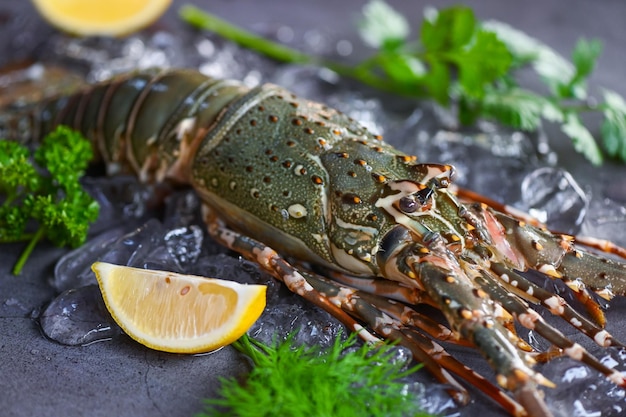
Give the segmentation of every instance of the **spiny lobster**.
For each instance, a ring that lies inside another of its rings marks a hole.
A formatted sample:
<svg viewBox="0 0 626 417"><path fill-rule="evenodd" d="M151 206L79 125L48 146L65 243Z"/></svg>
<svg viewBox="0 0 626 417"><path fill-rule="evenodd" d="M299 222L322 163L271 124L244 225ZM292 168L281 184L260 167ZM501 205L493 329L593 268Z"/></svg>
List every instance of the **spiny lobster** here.
<svg viewBox="0 0 626 417"><path fill-rule="evenodd" d="M47 100L0 116L0 137L32 144L60 123L85 133L111 173L131 169L144 181L169 181L192 186L202 198L208 231L216 240L254 261L300 295L334 315L365 340L393 339L408 347L435 377L450 386L449 393L460 402L467 401L467 390L452 377L452 372L481 389L514 416L550 416L538 386L553 384L532 369L534 350L515 334L514 321L538 333L564 353L591 366L620 386L626 386L624 375L608 367L550 325L529 304L541 305L603 346L624 346L603 329L604 317L592 291L607 299L626 293L626 265L596 256L575 246L573 237L549 232L530 217L451 184L455 169L451 165L417 162L416 158L398 151L348 117L321 104L304 100L275 85L265 85L250 89L236 81L212 79L190 69L138 72L92 86L72 95ZM437 341L475 346L495 370L498 384L513 394L514 398L448 354ZM590 314L582 315L562 298L526 278L521 271L533 269L553 279L563 280ZM577 244L626 257L626 250L608 242L589 238L577 238ZM442 311L447 327L419 310L421 304L433 306Z"/></svg>

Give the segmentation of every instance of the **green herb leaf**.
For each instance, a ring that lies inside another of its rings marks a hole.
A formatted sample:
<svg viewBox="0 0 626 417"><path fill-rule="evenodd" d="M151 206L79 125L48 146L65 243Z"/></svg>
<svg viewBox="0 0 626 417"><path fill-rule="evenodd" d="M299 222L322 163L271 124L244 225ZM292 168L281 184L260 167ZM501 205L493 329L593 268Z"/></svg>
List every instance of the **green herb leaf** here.
<svg viewBox="0 0 626 417"><path fill-rule="evenodd" d="M322 416L334 417L365 416L427 416L415 410L415 402L404 391L401 379L417 369L403 370L403 364L390 359L393 354L389 345L377 347L366 345L356 348L356 337L353 333L344 343L339 336L329 351L322 351L317 347L294 346L293 333L283 342L274 347L268 347L246 335L232 345L253 359L255 365L244 384L240 384L235 378L222 380L220 398L207 400L208 409L202 416L225 416L242 417L285 416L297 417Z"/></svg>
<svg viewBox="0 0 626 417"><path fill-rule="evenodd" d="M432 10L426 17L422 24L420 40L427 52L446 52L458 50L466 46L474 35L476 22L473 11L466 7L456 6L438 11Z"/></svg>
<svg viewBox="0 0 626 417"><path fill-rule="evenodd" d="M410 28L406 19L383 1L379 0L372 0L364 6L362 11L363 15L359 21L357 27L360 35L364 42L371 47L391 51L402 45L409 34Z"/></svg>
<svg viewBox="0 0 626 417"><path fill-rule="evenodd" d="M619 158L622 162L626 162L626 103L620 95L613 91L605 90L603 94L605 102L603 106L605 119L602 125L602 136L604 146L609 156Z"/></svg>
<svg viewBox="0 0 626 417"><path fill-rule="evenodd" d="M7 199L12 200L18 192L27 190L30 191L37 189L39 185L39 176L29 160L30 155L28 149L16 142L4 141L0 141L0 192L7 194Z"/></svg>
<svg viewBox="0 0 626 417"><path fill-rule="evenodd" d="M587 40L583 38L578 40L571 57L575 67L575 73L572 78L560 91L562 97L567 98L573 97L579 99L585 99L587 95L586 88L586 79L591 73L595 67L597 59L602 51L602 44L597 40Z"/></svg>
<svg viewBox="0 0 626 417"><path fill-rule="evenodd" d="M462 87L467 94L476 97L480 97L484 95L485 87L504 75L510 67L512 61L511 56L505 44L499 40L495 34L485 31L478 31L471 47L464 53L460 55L456 62L459 68L459 80Z"/></svg>
<svg viewBox="0 0 626 417"><path fill-rule="evenodd" d="M593 106L594 100L587 100L587 80L602 49L601 42L581 39L573 50L571 62L540 41L504 23L493 21L478 23L471 9L460 6L439 10L431 8L425 10L425 17L421 26L419 42L407 42L408 26L404 18L381 0L372 0L363 9L364 17L361 23L360 32L366 43L379 49L373 56L354 66L342 64L317 57L312 57L290 50L284 54L273 53L280 46L230 26L223 29L208 17L206 26L233 40L273 58L291 62L317 63L326 66L341 75L351 77L371 86L390 92L412 97L433 99L443 105L458 104L461 123L472 123L479 118L492 118L509 125L527 130L538 129L543 119L562 124L561 130L572 139L575 148L596 164L602 162L602 156L589 131L580 121L580 113L602 110L606 115L602 126L603 143L609 154L626 161L626 151L622 143L623 132L622 111L610 105ZM548 88L549 93L544 95L524 89L518 71L530 67ZM200 26L196 15L193 24Z"/></svg>
<svg viewBox="0 0 626 417"><path fill-rule="evenodd" d="M490 89L486 91L482 101L483 110L483 114L493 118L507 125L524 130L529 131L536 130L541 124L542 117L549 111L558 112L545 98L527 90L516 88L502 90ZM558 118L557 114L551 117Z"/></svg>
<svg viewBox="0 0 626 417"><path fill-rule="evenodd" d="M586 157L593 165L600 165L603 161L602 153L601 152L593 137L589 131L582 123L579 116L573 112L567 112L565 115L564 123L561 127L561 129L565 134L571 138L575 149Z"/></svg>
<svg viewBox="0 0 626 417"><path fill-rule="evenodd" d="M19 274L30 254L38 242L45 238L59 246L78 246L85 242L90 223L96 220L100 207L82 188L79 181L92 157L91 144L79 134L62 125L46 136L32 158L29 151L20 144L0 139L0 189L6 196L0 208L0 242L29 241L27 246L14 267L14 274ZM25 231L30 220L35 220L36 226L34 233Z"/></svg>
<svg viewBox="0 0 626 417"><path fill-rule="evenodd" d="M500 40L505 43L513 58L515 68L530 63L533 69L550 88L554 94L558 94L559 87L563 82L563 80L570 80L574 77L575 69L573 65L562 56L546 45L538 40L517 29L516 29L505 23L494 21L483 22L482 27L486 30L495 33Z"/></svg>
<svg viewBox="0 0 626 417"><path fill-rule="evenodd" d="M400 84L405 84L409 86L414 83L427 73L424 65L419 59L411 55L393 52L380 54L377 60L377 62L389 78L394 82Z"/></svg>
<svg viewBox="0 0 626 417"><path fill-rule="evenodd" d="M434 59L429 62L429 70L425 76L423 76L422 81L432 97L438 102L443 105L448 105L450 100L450 92L451 76L449 67L444 63Z"/></svg>

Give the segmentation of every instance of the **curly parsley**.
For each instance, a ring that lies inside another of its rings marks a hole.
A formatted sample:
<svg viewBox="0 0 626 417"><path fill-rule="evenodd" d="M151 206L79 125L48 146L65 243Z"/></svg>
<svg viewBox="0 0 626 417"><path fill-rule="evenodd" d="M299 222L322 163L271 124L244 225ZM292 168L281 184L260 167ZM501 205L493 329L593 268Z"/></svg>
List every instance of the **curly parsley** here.
<svg viewBox="0 0 626 417"><path fill-rule="evenodd" d="M56 130L45 137L40 147L32 155L28 149L19 143L0 139L0 192L5 198L0 207L0 243L17 242L29 242L13 268L13 273L18 275L38 242L46 239L58 246L66 246L77 247L84 243L90 224L98 218L99 206L83 189L79 181L92 157L91 144L79 134L61 125Z"/></svg>

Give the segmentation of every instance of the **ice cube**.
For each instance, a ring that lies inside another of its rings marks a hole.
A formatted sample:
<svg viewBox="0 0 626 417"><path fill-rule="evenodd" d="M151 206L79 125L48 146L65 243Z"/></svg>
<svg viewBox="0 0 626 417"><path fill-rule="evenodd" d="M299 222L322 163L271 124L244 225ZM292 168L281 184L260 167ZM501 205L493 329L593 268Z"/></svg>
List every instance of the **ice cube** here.
<svg viewBox="0 0 626 417"><path fill-rule="evenodd" d="M543 167L535 170L525 177L522 183L522 203L525 210L552 229L566 233L576 233L580 228L585 216L589 202L584 192L569 173L563 169L550 167Z"/></svg>
<svg viewBox="0 0 626 417"><path fill-rule="evenodd" d="M97 285L90 285L69 290L62 293L49 304L38 318L43 331L47 337L64 345L85 345L96 341L110 339L120 334L121 330L110 315L107 310Z"/></svg>

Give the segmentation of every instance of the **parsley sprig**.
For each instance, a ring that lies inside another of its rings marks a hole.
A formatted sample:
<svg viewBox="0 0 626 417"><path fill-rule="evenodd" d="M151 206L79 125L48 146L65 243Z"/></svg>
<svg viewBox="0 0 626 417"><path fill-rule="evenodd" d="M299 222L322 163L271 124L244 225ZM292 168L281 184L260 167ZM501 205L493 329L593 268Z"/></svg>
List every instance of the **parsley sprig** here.
<svg viewBox="0 0 626 417"><path fill-rule="evenodd" d="M343 342L339 336L327 351L322 351L319 347L295 346L293 334L272 348L246 335L231 345L252 359L254 366L243 385L236 378L223 379L219 398L206 400L207 407L206 412L196 417L208 416L217 417L222 416L243 417L282 416L302 417L319 416L337 417L362 416L402 416L427 417L428 414L415 410L415 405L400 379L416 371L419 367L403 370L403 363L392 360L393 353L390 345L355 347L356 337L353 333Z"/></svg>
<svg viewBox="0 0 626 417"><path fill-rule="evenodd" d="M4 200L0 206L0 243L17 242L29 242L13 268L13 274L18 275L38 242L47 239L57 246L66 246L77 247L84 243L90 224L98 218L99 206L83 189L79 181L92 157L91 144L79 134L66 127L61 126L45 137L41 145L33 154L24 146L16 142L0 140L0 195L4 195Z"/></svg>
<svg viewBox="0 0 626 417"><path fill-rule="evenodd" d="M193 26L211 31L270 57L285 62L326 66L341 75L356 79L371 86L402 95L433 99L443 105L457 108L460 121L469 125L479 118L493 119L510 126L530 131L538 129L545 121L560 124L562 132L571 138L575 149L596 165L603 163L605 155L626 163L626 102L617 92L603 89L601 98L589 97L587 81L603 48L599 41L582 39L575 45L570 62L546 45L501 22L479 22L470 8L459 6L439 10L427 9L417 39L411 39L409 21L381 0L371 0L363 9L363 15L358 30L364 42L375 50L371 57L355 65L348 65L322 57L309 55L250 33L190 5L182 6L180 16ZM581 114L587 112L600 112L604 117L601 128L601 145L597 143L589 129L582 123ZM519 73L529 67L548 88L548 94L540 94L521 85Z"/></svg>

